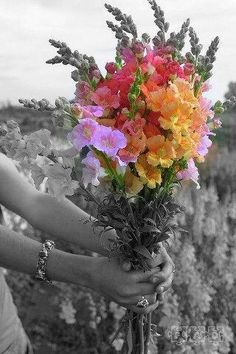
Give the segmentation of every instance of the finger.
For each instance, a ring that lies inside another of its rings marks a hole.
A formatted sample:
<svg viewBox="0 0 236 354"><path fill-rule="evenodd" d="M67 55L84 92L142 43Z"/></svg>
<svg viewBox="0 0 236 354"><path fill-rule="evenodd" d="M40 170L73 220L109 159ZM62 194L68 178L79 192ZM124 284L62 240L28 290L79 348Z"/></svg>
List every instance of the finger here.
<svg viewBox="0 0 236 354"><path fill-rule="evenodd" d="M132 286L132 295L135 296L141 296L148 295L156 293L155 292L156 285L148 282L144 283L136 283L136 284Z"/></svg>
<svg viewBox="0 0 236 354"><path fill-rule="evenodd" d="M137 282L143 282L147 281L153 276L158 273L160 273L160 268L158 267L156 267L152 269L147 271L133 271L131 274Z"/></svg>
<svg viewBox="0 0 236 354"><path fill-rule="evenodd" d="M172 261L168 260L169 261L165 262L161 271L154 274L152 278L153 283L159 284L160 283L167 280L169 277L173 276L174 265Z"/></svg>
<svg viewBox="0 0 236 354"><path fill-rule="evenodd" d="M166 291L171 287L173 279L173 275L171 275L166 281L159 284L156 288L156 290L157 294L158 294L162 293Z"/></svg>

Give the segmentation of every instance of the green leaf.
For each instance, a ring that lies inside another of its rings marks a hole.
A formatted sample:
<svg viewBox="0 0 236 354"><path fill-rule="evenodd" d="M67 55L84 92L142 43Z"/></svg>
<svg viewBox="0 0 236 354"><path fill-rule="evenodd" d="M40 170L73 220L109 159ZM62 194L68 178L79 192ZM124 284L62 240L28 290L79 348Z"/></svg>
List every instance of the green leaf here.
<svg viewBox="0 0 236 354"><path fill-rule="evenodd" d="M146 258L150 260L153 260L153 258L151 254L146 247L142 245L143 246L136 246L134 249L135 252L140 254L144 256Z"/></svg>

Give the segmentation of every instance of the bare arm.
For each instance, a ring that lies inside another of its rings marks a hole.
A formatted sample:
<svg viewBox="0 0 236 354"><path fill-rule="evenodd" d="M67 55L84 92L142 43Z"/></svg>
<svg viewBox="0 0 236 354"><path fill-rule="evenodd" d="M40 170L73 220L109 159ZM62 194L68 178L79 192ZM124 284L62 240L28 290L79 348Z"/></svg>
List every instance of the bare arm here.
<svg viewBox="0 0 236 354"><path fill-rule="evenodd" d="M47 275L52 280L73 283L88 287L98 291L102 294L126 307L130 308L134 311L139 312L145 312L154 310L157 306L153 294L155 289L155 285L149 282L149 278L155 274L155 269L149 272L124 272L115 258L110 261L107 257L90 257L71 254L54 249L50 253L47 264ZM0 225L0 266L32 275L35 274L38 254L42 246L39 242L33 240L4 227ZM147 295L150 305L147 309L141 310L135 306L142 295Z"/></svg>
<svg viewBox="0 0 236 354"><path fill-rule="evenodd" d="M59 201L54 197L44 193L39 192L19 174L13 163L3 155L0 154L0 203L24 218L33 226L60 239L77 244L81 247L102 254L107 254L106 249L109 245L108 238L115 238L115 232L112 231L105 233L101 241L98 236L100 230L96 228L94 233L91 223L82 223L90 217L87 214L67 199Z"/></svg>
<svg viewBox="0 0 236 354"><path fill-rule="evenodd" d="M0 266L32 275L36 273L36 266L39 252L41 249L42 245L38 242L15 232L7 228L0 225ZM68 253L53 249L50 254L47 267L47 274L49 278L58 281L74 283L87 286L91 283L90 272L91 274L91 257L73 255Z"/></svg>

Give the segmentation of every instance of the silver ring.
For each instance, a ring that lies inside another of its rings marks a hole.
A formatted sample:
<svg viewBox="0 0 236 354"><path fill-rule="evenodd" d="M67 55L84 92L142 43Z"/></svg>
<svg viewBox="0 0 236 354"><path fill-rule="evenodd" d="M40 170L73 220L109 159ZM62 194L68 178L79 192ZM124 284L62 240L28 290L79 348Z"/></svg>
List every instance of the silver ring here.
<svg viewBox="0 0 236 354"><path fill-rule="evenodd" d="M140 300L138 302L136 306L140 308L147 308L149 306L149 302L143 295Z"/></svg>

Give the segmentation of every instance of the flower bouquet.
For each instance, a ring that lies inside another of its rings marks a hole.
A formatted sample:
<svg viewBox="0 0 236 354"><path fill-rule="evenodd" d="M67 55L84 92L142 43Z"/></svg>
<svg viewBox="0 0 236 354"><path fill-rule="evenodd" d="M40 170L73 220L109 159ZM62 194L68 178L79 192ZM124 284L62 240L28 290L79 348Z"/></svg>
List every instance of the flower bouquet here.
<svg viewBox="0 0 236 354"><path fill-rule="evenodd" d="M104 75L99 69L93 57L74 52L63 42L50 40L51 45L57 49L57 55L46 63L70 65L75 68L71 75L76 84L75 98L70 101L62 97L58 98L53 106L45 99L38 101L21 99L20 103L27 107L41 111L45 110L52 112L54 124L67 132L68 148L60 151L52 147L49 130L43 129L23 137L16 122L9 122L6 130L1 131L3 145L9 156L28 165L37 189L45 179L48 191L59 198L80 193L97 206L97 213L94 227L102 227L104 232L114 228L118 237L111 241L110 256L129 261L133 269L146 271L153 265L153 254L157 254L161 244L168 241L178 227L174 222L175 214L181 211L181 207L175 202L173 194L175 188L182 180L193 180L199 189L197 163L202 163L212 143L213 130L222 126L218 116L236 101L232 98L222 104L219 100L213 105L204 95L209 88L208 80L211 76L219 41L218 36L213 40L205 55L201 54L202 46L188 19L177 33L168 33L169 25L166 21L163 12L154 0L148 0L154 13L155 23L159 29L152 42L149 35L144 33L139 40L136 27L131 17L122 13L119 9L106 4L106 8L114 17L118 24L107 21L108 26L115 34L118 41L115 60L106 64ZM147 354L151 337L151 314L138 314L128 311L127 318L128 322L127 331L122 353ZM190 38L190 52L182 53L187 33ZM98 199L89 185L103 192L103 197ZM137 305L145 307L147 304L144 297Z"/></svg>

